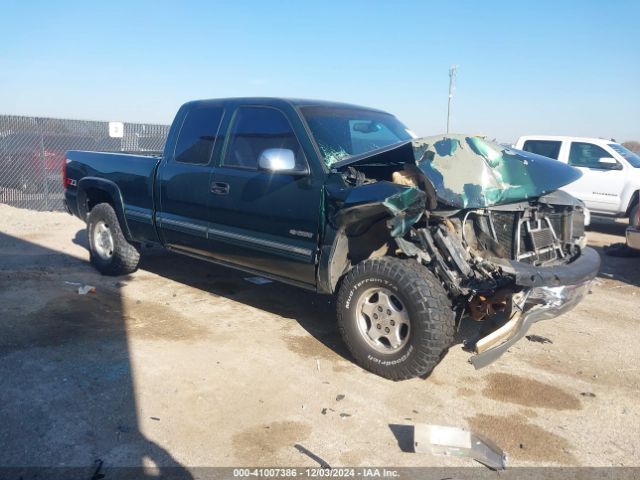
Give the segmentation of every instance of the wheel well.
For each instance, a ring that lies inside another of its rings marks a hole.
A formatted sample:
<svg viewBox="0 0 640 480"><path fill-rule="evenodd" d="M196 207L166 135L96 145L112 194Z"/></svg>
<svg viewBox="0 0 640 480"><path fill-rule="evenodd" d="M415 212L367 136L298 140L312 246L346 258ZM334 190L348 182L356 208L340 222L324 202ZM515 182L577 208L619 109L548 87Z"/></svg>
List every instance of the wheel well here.
<svg viewBox="0 0 640 480"><path fill-rule="evenodd" d="M344 230L338 233L329 266L329 280L331 285L332 291L335 291L336 287L341 279L356 265L365 260L380 257L387 255L393 244L389 231L386 225L386 218L369 225L365 230L359 229L355 231Z"/></svg>
<svg viewBox="0 0 640 480"><path fill-rule="evenodd" d="M86 190L86 213L89 213L97 204L102 203L107 203L114 207L113 200L109 194L105 191L97 188L90 188Z"/></svg>
<svg viewBox="0 0 640 480"><path fill-rule="evenodd" d="M636 190L632 195L629 204L625 213L625 216L630 216L631 214L632 209L639 203L640 199L640 191Z"/></svg>

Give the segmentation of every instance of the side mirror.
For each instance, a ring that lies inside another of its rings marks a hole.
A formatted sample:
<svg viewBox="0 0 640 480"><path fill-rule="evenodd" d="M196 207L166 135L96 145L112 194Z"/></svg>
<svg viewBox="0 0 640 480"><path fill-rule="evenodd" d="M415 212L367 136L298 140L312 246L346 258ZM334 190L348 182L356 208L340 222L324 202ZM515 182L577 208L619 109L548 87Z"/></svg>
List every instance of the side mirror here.
<svg viewBox="0 0 640 480"><path fill-rule="evenodd" d="M294 175L306 175L309 173L307 167L300 167L296 165L295 155L293 151L289 149L275 148L271 148L262 151L258 159L258 165L260 169L274 173Z"/></svg>
<svg viewBox="0 0 640 480"><path fill-rule="evenodd" d="M609 170L622 170L622 166L618 161L611 157L602 157L598 159L598 166L601 168Z"/></svg>

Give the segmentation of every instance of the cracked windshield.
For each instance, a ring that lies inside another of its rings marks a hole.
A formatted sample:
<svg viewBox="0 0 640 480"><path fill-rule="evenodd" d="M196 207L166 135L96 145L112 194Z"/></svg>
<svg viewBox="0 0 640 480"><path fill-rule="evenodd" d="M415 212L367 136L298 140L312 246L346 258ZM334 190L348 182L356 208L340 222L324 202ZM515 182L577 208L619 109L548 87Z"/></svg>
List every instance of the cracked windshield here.
<svg viewBox="0 0 640 480"><path fill-rule="evenodd" d="M349 109L325 107L304 107L302 112L327 166L330 166L349 157L372 151L415 138L414 134L394 116L381 112L363 109Z"/></svg>

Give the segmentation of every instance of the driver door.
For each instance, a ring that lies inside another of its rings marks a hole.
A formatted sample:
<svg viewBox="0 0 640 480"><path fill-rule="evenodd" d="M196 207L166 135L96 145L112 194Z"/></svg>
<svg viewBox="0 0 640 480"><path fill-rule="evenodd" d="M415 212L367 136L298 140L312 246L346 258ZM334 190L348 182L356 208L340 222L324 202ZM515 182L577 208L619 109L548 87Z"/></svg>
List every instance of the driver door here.
<svg viewBox="0 0 640 480"><path fill-rule="evenodd" d="M577 167L584 175L571 185L572 191L579 198L585 202L587 208L599 212L617 212L625 179L625 173L624 168L618 161L614 159L612 154L600 146L586 142L571 142L569 154L569 165Z"/></svg>
<svg viewBox="0 0 640 480"><path fill-rule="evenodd" d="M309 174L303 176L259 170L258 159L265 150L277 148L290 150L295 157L296 164L308 167L305 155L290 123L284 113L276 108L263 106L240 106L233 115L225 148L219 165L213 169L210 188L211 225L209 231L210 251L220 260L263 272L285 277L295 281L310 284L315 284L315 260L318 240L321 211L321 179L315 179Z"/></svg>

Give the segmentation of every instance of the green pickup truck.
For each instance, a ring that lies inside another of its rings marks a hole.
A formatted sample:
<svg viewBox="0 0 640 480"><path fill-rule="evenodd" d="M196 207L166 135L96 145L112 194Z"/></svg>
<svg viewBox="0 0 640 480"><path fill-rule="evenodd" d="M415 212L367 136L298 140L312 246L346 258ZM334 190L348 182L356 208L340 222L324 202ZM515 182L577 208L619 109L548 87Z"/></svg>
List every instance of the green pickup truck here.
<svg viewBox="0 0 640 480"><path fill-rule="evenodd" d="M545 157L501 146L476 136L442 135L419 139L395 117L382 111L347 104L299 99L241 98L189 102L181 107L171 127L162 157L69 150L63 174L68 211L87 222L92 264L105 275L129 274L137 269L142 244L154 242L174 251L325 294L336 294L338 329L358 365L394 381L429 373L454 342L454 334L464 316L488 325L487 319L501 319L493 329L466 345L476 354L469 359L477 369L493 361L525 334L532 322L557 316L579 303L599 269L599 254L585 245L583 204L559 189L580 177L578 170Z"/></svg>

